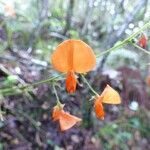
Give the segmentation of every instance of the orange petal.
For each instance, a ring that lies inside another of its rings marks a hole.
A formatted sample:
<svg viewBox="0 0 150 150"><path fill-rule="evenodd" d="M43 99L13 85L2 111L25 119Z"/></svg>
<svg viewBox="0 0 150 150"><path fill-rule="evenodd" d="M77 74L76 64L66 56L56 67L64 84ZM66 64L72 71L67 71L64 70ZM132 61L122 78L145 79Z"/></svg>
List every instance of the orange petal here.
<svg viewBox="0 0 150 150"><path fill-rule="evenodd" d="M100 95L95 101L94 105L94 109L97 117L99 119L104 120L105 113L103 107L102 102L102 98Z"/></svg>
<svg viewBox="0 0 150 150"><path fill-rule="evenodd" d="M60 127L61 131L64 131L69 129L75 125L76 123L81 121L81 119L66 112L64 112L63 114L62 112L60 119L59 118Z"/></svg>
<svg viewBox="0 0 150 150"><path fill-rule="evenodd" d="M87 44L80 40L76 40L71 39L67 40L58 45L58 46L52 55L51 60L52 60L52 64L56 70L60 71L61 72L65 72L65 73L71 70L73 70L78 73L82 73L90 71L95 65L96 63L96 58L93 52L93 51Z"/></svg>
<svg viewBox="0 0 150 150"><path fill-rule="evenodd" d="M66 88L68 93L74 93L76 89L76 85L77 83L75 75L73 71L69 71L67 75L66 84Z"/></svg>
<svg viewBox="0 0 150 150"><path fill-rule="evenodd" d="M53 121L59 120L59 119L61 115L64 111L63 112L63 108L60 108L60 107L56 105L53 109L52 115Z"/></svg>
<svg viewBox="0 0 150 150"><path fill-rule="evenodd" d="M118 93L118 92L108 85L107 85L105 89L104 90L101 95L102 97L102 101L103 103L112 104L120 104L121 103L121 99L119 94Z"/></svg>
<svg viewBox="0 0 150 150"><path fill-rule="evenodd" d="M89 45L88 45L82 41L78 40L74 40L73 43L74 41L74 46L73 61L73 67L75 68L73 68L75 72L80 73L84 73L89 71L93 69L92 68L96 65L96 58L93 51Z"/></svg>

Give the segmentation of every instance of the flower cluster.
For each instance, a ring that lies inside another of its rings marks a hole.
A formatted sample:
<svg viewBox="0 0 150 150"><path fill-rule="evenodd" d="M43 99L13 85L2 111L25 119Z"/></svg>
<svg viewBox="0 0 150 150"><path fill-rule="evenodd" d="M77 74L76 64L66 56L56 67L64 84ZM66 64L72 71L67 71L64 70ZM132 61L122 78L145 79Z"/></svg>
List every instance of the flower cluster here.
<svg viewBox="0 0 150 150"><path fill-rule="evenodd" d="M66 73L66 89L68 93L73 93L76 91L77 81L76 74L78 73L79 74L86 73L93 69L96 64L96 58L93 51L91 47L82 41L80 40L76 40L70 39L65 41L58 45L56 49L53 53L51 57L53 67L58 71L64 73ZM100 95L95 92L93 93L96 94L94 104L94 108L97 118L103 120L105 116L104 108L103 107L103 103L112 104L119 104L121 103L121 99L117 91L115 91L111 86L107 85L103 92ZM56 106L53 108L53 112L52 115L53 121L57 121L59 122L61 131L64 131L69 129L76 124L76 123L81 121L81 119L66 112L65 112L63 108L65 106L59 102L61 101L58 101Z"/></svg>

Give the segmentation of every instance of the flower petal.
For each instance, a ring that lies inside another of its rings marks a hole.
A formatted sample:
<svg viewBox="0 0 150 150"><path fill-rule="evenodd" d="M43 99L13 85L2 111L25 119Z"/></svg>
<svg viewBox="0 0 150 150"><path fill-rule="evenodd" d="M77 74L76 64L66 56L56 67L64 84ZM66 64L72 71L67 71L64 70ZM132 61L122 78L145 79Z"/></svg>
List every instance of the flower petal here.
<svg viewBox="0 0 150 150"><path fill-rule="evenodd" d="M66 84L66 88L68 93L74 93L76 90L77 81L75 75L73 71L69 71L67 75Z"/></svg>
<svg viewBox="0 0 150 150"><path fill-rule="evenodd" d="M67 40L58 45L56 49L53 53L51 57L52 63L52 64L57 71L64 72L68 72L70 67L71 60L72 58L71 53L73 49L71 43L73 43L69 40Z"/></svg>
<svg viewBox="0 0 150 150"><path fill-rule="evenodd" d="M108 85L107 85L105 89L104 90L101 95L102 97L102 101L103 103L112 104L120 104L121 103L121 99L119 94L118 93L118 92Z"/></svg>
<svg viewBox="0 0 150 150"><path fill-rule="evenodd" d="M63 110L63 106L61 109L60 107L56 105L53 109L52 115L53 121L59 120L59 119L61 115L64 111Z"/></svg>
<svg viewBox="0 0 150 150"><path fill-rule="evenodd" d="M105 113L103 107L102 102L102 98L100 95L95 101L94 105L94 109L97 117L99 119L104 120Z"/></svg>
<svg viewBox="0 0 150 150"><path fill-rule="evenodd" d="M69 129L75 125L76 123L81 121L81 119L66 112L64 112L63 114L62 112L60 119L59 118L60 127L61 131L64 131Z"/></svg>
<svg viewBox="0 0 150 150"><path fill-rule="evenodd" d="M58 45L58 46L52 55L51 60L52 60L52 64L56 70L60 71L65 73L71 70L72 70L78 73L84 73L89 71L95 66L96 62L96 58L93 51L87 44L80 40L76 40L70 39L68 40L67 40Z"/></svg>
<svg viewBox="0 0 150 150"><path fill-rule="evenodd" d="M75 72L80 73L84 73L90 71L96 64L96 58L93 51L90 46L89 46L85 43L82 41L78 40L74 40L74 45L73 43L74 48L73 59L73 68Z"/></svg>

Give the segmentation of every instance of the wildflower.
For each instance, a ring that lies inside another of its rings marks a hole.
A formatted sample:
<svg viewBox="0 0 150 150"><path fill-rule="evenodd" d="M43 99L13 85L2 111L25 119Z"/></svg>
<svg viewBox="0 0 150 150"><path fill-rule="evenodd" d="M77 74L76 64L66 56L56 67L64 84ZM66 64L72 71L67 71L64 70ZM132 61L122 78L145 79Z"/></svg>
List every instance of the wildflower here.
<svg viewBox="0 0 150 150"><path fill-rule="evenodd" d="M69 93L74 93L76 89L77 81L75 77L75 75L73 71L69 71L71 72L68 72L66 80L66 88Z"/></svg>
<svg viewBox="0 0 150 150"><path fill-rule="evenodd" d="M96 58L93 52L93 51L87 44L80 40L68 39L70 40L67 40L58 45L56 49L52 55L51 60L52 60L52 64L56 70L65 73L67 73L66 86L66 88L68 93L73 93L76 91L76 87L77 81L75 73L85 73L89 71L95 66L96 62Z"/></svg>
<svg viewBox="0 0 150 150"><path fill-rule="evenodd" d="M147 39L145 35L144 34L139 38L138 42L140 47L144 48L145 49L147 45Z"/></svg>
<svg viewBox="0 0 150 150"><path fill-rule="evenodd" d="M96 115L98 119L104 120L105 113L103 107L102 103L113 104L120 104L121 102L120 96L119 96L118 92L113 89L113 88L108 85L106 87L100 96L97 96L95 101L94 104L94 108Z"/></svg>
<svg viewBox="0 0 150 150"><path fill-rule="evenodd" d="M64 105L57 105L53 108L53 112L52 115L53 121L59 121L61 131L64 131L69 129L75 125L76 123L81 121L81 119L68 113L69 112L65 112L63 109Z"/></svg>

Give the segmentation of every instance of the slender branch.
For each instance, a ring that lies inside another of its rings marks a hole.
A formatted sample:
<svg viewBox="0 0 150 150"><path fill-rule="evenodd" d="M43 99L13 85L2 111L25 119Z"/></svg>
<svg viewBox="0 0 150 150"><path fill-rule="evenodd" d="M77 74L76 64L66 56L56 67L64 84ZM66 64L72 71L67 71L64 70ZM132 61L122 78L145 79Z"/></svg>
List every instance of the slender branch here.
<svg viewBox="0 0 150 150"><path fill-rule="evenodd" d="M58 104L60 107L61 104L58 96L57 91L55 87L55 85L53 85L53 89L56 97L57 102L57 106Z"/></svg>
<svg viewBox="0 0 150 150"><path fill-rule="evenodd" d="M145 53L149 55L150 55L150 52L137 45L138 44L131 43L133 46Z"/></svg>
<svg viewBox="0 0 150 150"><path fill-rule="evenodd" d="M124 46L129 43L131 43L131 40L144 30L148 28L150 28L150 21L147 23L136 32L132 34L127 38L125 39L121 42L113 46L112 48L108 49L105 51L97 55L97 57L101 57L100 56L110 52ZM22 90L26 89L30 87L36 86L41 84L53 81L62 76L64 74L60 74L60 75L46 79L47 80L42 80L34 83L28 84L24 86L15 86L10 88L0 89L0 93L3 94L8 92L12 92L14 90ZM86 79L82 74L82 77L87 84L89 88L90 88L93 93L97 95L97 92L95 92ZM136 45L133 45L136 47L148 54L149 52L146 51L140 47Z"/></svg>
<svg viewBox="0 0 150 150"><path fill-rule="evenodd" d="M134 21L136 14L144 8L144 4L146 7L146 1L148 0L138 0L137 4L135 6L132 10L132 11L127 14L124 20L122 25L120 26L118 31L114 34L109 34L109 36L107 40L106 39L107 43L105 43L109 46L108 48L112 47L120 38L124 36L125 32L125 29L128 27L129 23L134 22ZM98 72L101 72L103 69L104 65L107 60L108 57L110 53L106 53L108 54L104 56L101 61L98 68Z"/></svg>
<svg viewBox="0 0 150 150"><path fill-rule="evenodd" d="M60 74L60 75L48 78L49 79L39 81L34 83L28 84L24 86L19 86L21 87L17 86L10 88L0 89L0 93L4 94L3 93L11 92L13 90L22 90L26 89L30 87L36 86L41 84L50 82L55 80L65 74Z"/></svg>
<svg viewBox="0 0 150 150"><path fill-rule="evenodd" d="M105 50L105 51L98 54L97 57L101 57L99 56L104 55L114 50L118 50L116 49L120 48L129 43L131 43L131 40L135 37L140 33L145 30L145 29L150 28L150 21L147 23L136 32L132 34L127 38L123 40L123 41L118 44L115 45L109 49Z"/></svg>
<svg viewBox="0 0 150 150"><path fill-rule="evenodd" d="M92 87L84 76L84 75L81 74L81 76L84 81L92 92L97 96L99 96L99 95Z"/></svg>
<svg viewBox="0 0 150 150"><path fill-rule="evenodd" d="M125 40L121 42L120 43L115 45L109 49L106 50L96 55L97 58L110 52L114 50L116 50L122 47L128 43L128 41L125 41Z"/></svg>

